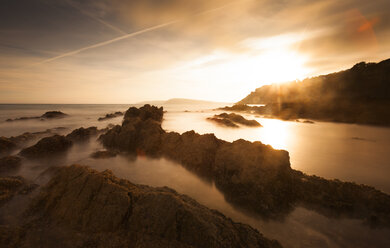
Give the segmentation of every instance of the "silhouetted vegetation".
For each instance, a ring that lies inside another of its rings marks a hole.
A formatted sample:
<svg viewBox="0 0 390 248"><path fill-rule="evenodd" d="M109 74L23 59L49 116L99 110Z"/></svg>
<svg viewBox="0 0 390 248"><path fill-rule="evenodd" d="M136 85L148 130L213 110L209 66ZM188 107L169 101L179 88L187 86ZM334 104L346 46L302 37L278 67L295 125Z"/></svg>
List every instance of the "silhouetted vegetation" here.
<svg viewBox="0 0 390 248"><path fill-rule="evenodd" d="M381 125L390 125L390 59L377 63L368 63L362 62L357 64L350 69L339 72L306 79L302 81L283 84L277 84L264 86L257 89L238 103L240 105L234 107L234 111L253 111L254 113L266 115L283 119L289 119L306 118L329 121ZM249 107L244 104L267 104L263 107Z"/></svg>

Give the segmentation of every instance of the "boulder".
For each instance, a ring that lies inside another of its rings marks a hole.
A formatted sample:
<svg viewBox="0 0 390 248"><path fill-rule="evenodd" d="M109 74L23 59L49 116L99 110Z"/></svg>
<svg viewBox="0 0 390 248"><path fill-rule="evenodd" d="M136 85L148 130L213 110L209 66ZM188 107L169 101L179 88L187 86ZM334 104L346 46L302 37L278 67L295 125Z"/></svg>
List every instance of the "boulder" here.
<svg viewBox="0 0 390 248"><path fill-rule="evenodd" d="M25 149L21 150L20 155L21 155L28 158L39 158L51 155L59 154L59 153L67 151L72 145L72 141L63 136L58 135L54 135L54 136L44 138L39 141L34 145Z"/></svg>
<svg viewBox="0 0 390 248"><path fill-rule="evenodd" d="M74 130L69 134L65 137L68 139L75 142L85 141L89 140L92 136L94 136L98 134L98 130L97 127L93 127L85 128L82 127Z"/></svg>

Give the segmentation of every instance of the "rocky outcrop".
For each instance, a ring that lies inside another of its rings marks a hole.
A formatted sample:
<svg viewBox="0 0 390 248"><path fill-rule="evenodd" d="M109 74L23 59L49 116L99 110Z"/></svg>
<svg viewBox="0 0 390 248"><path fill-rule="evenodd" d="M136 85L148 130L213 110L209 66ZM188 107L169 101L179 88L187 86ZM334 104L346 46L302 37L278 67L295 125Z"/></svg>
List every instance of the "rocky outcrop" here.
<svg viewBox="0 0 390 248"><path fill-rule="evenodd" d="M72 141L77 142L84 141L88 141L92 136L96 136L98 134L98 130L97 127L93 127L85 128L81 127L72 131L71 133L66 136L66 138Z"/></svg>
<svg viewBox="0 0 390 248"><path fill-rule="evenodd" d="M17 146L15 142L14 142L8 138L4 137L0 137L0 155L8 154L9 153L13 150L17 148Z"/></svg>
<svg viewBox="0 0 390 248"><path fill-rule="evenodd" d="M256 230L246 225L233 222L217 211L208 209L187 196L181 195L168 188L155 188L133 184L128 181L117 178L109 171L99 172L78 165L62 168L56 175L43 189L31 205L26 213L26 222L22 228L6 232L1 241L5 246L26 247L34 247L38 246L55 247L59 244L63 247L143 247L147 248L160 247L194 247L204 248L211 247L281 247L277 242L266 239Z"/></svg>
<svg viewBox="0 0 390 248"><path fill-rule="evenodd" d="M256 213L267 218L276 218L283 217L298 205L305 205L327 215L352 217L367 220L373 219L380 225L390 226L390 208L384 206L390 206L390 196L367 186L327 180L321 178L308 176L298 171L291 169L288 152L274 149L270 145L265 145L260 142L251 142L243 140L238 140L231 143L218 139L212 134L201 135L191 131L181 134L173 132L165 132L161 127L163 109L146 105L139 109L131 108L126 112L122 126L117 125L99 138L106 148L134 154L138 154L156 157L165 157L176 161L188 169L213 182L224 194L227 200L237 206Z"/></svg>
<svg viewBox="0 0 390 248"><path fill-rule="evenodd" d="M26 132L20 135L16 136L12 136L8 138L6 137L0 137L0 155L6 155L13 151L14 150L23 147L28 142L32 140L54 134L51 130L58 130L55 128L53 129L48 129L45 131L37 132L29 133L31 132Z"/></svg>
<svg viewBox="0 0 390 248"><path fill-rule="evenodd" d="M2 174L16 171L21 165L21 158L16 156L5 156L7 157L0 158L0 175Z"/></svg>
<svg viewBox="0 0 390 248"><path fill-rule="evenodd" d="M125 115L122 112L118 111L114 113L111 113L107 114L103 117L99 117L98 120L98 121L102 121L118 117Z"/></svg>
<svg viewBox="0 0 390 248"><path fill-rule="evenodd" d="M56 119L63 118L67 116L69 116L68 115L60 111L49 111L40 116L30 117L21 117L13 119L8 119L5 121L9 122L16 121L30 120L37 119L41 120L50 119Z"/></svg>
<svg viewBox="0 0 390 248"><path fill-rule="evenodd" d="M115 157L117 156L117 153L112 151L104 150L106 151L97 151L91 154L91 157L95 159L103 159Z"/></svg>
<svg viewBox="0 0 390 248"><path fill-rule="evenodd" d="M207 119L229 127L238 127L237 123L238 124L242 124L241 125L253 127L261 127L262 125L258 122L255 120L248 120L243 117L243 116L233 113L227 114L229 113L222 113L218 115L214 115L214 117L208 118Z"/></svg>
<svg viewBox="0 0 390 248"><path fill-rule="evenodd" d="M54 135L54 136L44 138L39 141L34 145L25 149L21 150L20 155L21 155L28 158L40 158L61 153L67 151L72 145L72 141L63 136L58 135Z"/></svg>
<svg viewBox="0 0 390 248"><path fill-rule="evenodd" d="M261 114L267 114L274 118L291 119L307 118L316 120L365 124L390 126L390 59L376 63L368 63L362 62L355 65L350 69L338 72L305 79L301 81L282 84L265 85L257 89L244 98L237 104L265 104L266 106L259 109Z"/></svg>
<svg viewBox="0 0 390 248"><path fill-rule="evenodd" d="M230 120L225 118L218 118L214 116L215 117L208 117L207 120L212 121L220 125L228 127L238 128L239 126Z"/></svg>
<svg viewBox="0 0 390 248"><path fill-rule="evenodd" d="M34 184L30 184L22 177L19 176L15 177L0 177L0 207L12 199L15 195L22 194L27 194L34 190L34 189L38 187L38 185ZM1 247L1 242L0 245Z"/></svg>
<svg viewBox="0 0 390 248"><path fill-rule="evenodd" d="M44 119L63 118L67 116L68 115L60 111L49 111L45 113L40 117Z"/></svg>

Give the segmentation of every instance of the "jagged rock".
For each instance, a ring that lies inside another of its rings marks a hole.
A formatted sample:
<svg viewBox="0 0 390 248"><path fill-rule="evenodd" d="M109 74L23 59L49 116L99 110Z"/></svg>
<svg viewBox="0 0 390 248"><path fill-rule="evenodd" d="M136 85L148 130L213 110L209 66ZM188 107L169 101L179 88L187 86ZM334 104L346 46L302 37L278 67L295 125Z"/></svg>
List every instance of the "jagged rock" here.
<svg viewBox="0 0 390 248"><path fill-rule="evenodd" d="M22 177L18 176L16 177L0 177L0 207L13 198L15 195L20 194L27 194L39 186L35 184L30 184Z"/></svg>
<svg viewBox="0 0 390 248"><path fill-rule="evenodd" d="M160 149L162 136L164 132L161 127L161 123L163 114L163 109L148 105L145 106L138 109L132 106L125 114L122 126L117 125L101 136L100 138L106 147L117 149L124 151L129 151L136 152L137 150L142 153L146 153L150 155L156 155Z"/></svg>
<svg viewBox="0 0 390 248"><path fill-rule="evenodd" d="M176 161L188 169L213 182L224 194L227 200L237 206L256 213L267 218L281 218L293 210L295 206L303 204L327 216L343 216L368 220L372 219L381 225L390 226L390 208L381 206L390 206L390 196L367 186L327 180L305 175L301 172L291 169L288 152L274 149L270 145L265 145L260 142L251 142L239 140L232 143L220 140L211 134L201 135L191 131L181 135L174 132L167 133L161 127L163 110L149 106L139 109L131 108L126 113L122 126L117 125L99 138L105 147L129 153L151 156L165 157ZM370 218L375 215L379 218Z"/></svg>
<svg viewBox="0 0 390 248"><path fill-rule="evenodd" d="M117 154L118 153L111 151L107 151L107 150L105 151L97 151L91 154L91 157L95 159L103 159L115 157Z"/></svg>
<svg viewBox="0 0 390 248"><path fill-rule="evenodd" d="M17 247L34 247L38 246L55 247L59 244L63 247L141 247L149 248L158 247L184 247L188 248L227 247L281 247L277 242L266 239L256 230L246 225L233 222L217 211L208 209L187 196L181 195L168 188L155 188L133 184L128 181L116 178L110 171L98 172L83 166L74 165L62 169L42 190L26 213L27 218L24 228L20 230L4 232L3 245L13 244Z"/></svg>
<svg viewBox="0 0 390 248"><path fill-rule="evenodd" d="M106 114L104 117L100 117L99 116L98 121L102 121L114 118L121 116L123 116L123 113L119 111L118 112Z"/></svg>
<svg viewBox="0 0 390 248"><path fill-rule="evenodd" d="M22 156L30 158L38 158L56 154L67 151L72 145L72 141L63 136L58 135L54 135L54 136L44 138L39 141L34 145L30 147L23 149L20 153Z"/></svg>
<svg viewBox="0 0 390 248"><path fill-rule="evenodd" d="M5 156L7 157L0 158L0 174L10 172L12 172L18 169L21 165L21 158L16 156Z"/></svg>
<svg viewBox="0 0 390 248"><path fill-rule="evenodd" d="M16 149L17 146L15 142L14 142L8 138L4 137L0 137L0 155L6 154L15 149Z"/></svg>
<svg viewBox="0 0 390 248"><path fill-rule="evenodd" d="M85 128L82 127L74 130L69 134L65 137L68 139L75 142L80 141L84 141L88 140L93 136L98 134L98 130L97 127L93 127Z"/></svg>
<svg viewBox="0 0 390 248"><path fill-rule="evenodd" d="M239 126L235 124L237 123L240 124L247 126L256 127L261 127L262 125L258 122L255 120L248 120L243 117L243 116L233 113L228 114L226 113L222 113L218 115L214 115L214 117L206 119L211 120L223 125L231 127L237 127Z"/></svg>

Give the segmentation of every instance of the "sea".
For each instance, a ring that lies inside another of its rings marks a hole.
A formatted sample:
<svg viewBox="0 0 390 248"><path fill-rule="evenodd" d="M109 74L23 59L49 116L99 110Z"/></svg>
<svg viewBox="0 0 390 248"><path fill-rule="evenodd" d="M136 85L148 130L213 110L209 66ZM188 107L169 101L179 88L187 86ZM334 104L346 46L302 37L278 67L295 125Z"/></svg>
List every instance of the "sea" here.
<svg viewBox="0 0 390 248"><path fill-rule="evenodd" d="M242 114L245 118L257 120L263 127L250 127L230 128L217 125L206 118L224 112L217 109L226 105L219 103L204 103L188 104L163 104L165 112L162 124L164 130L182 133L193 130L201 134L214 133L218 138L228 141L243 139L251 141L259 141L276 149L288 150L290 157L291 167L310 175L315 175L330 179L336 179L370 185L390 195L390 128L373 126L314 121L310 123L272 119L250 114ZM92 152L104 149L95 137L88 142L74 145L68 153L55 159L32 161L25 159L17 174L38 183L42 183L42 172L53 166L76 164L86 165L100 171L109 169L118 177L127 179L134 183L155 186L167 186L182 194L188 195L207 207L218 210L235 221L251 225L269 238L277 240L285 247L390 247L390 228L372 228L356 219L336 218L329 218L311 210L299 206L283 220L266 220L236 208L226 201L223 194L212 183L201 178L187 170L179 164L168 160L142 157L132 158L122 155L113 158L96 160L90 157ZM19 135L25 132L39 132L54 128L56 133L64 135L77 128L94 126L104 128L110 125L121 124L122 117L102 121L98 121L99 117L118 111L126 111L130 106L141 107L139 104L0 104L0 136L9 137ZM39 116L47 111L61 111L69 115L65 118L49 120L30 120L9 122L5 120L21 117ZM12 215L18 202L0 209L3 221L12 221ZM26 146L32 145L39 140L31 140Z"/></svg>

